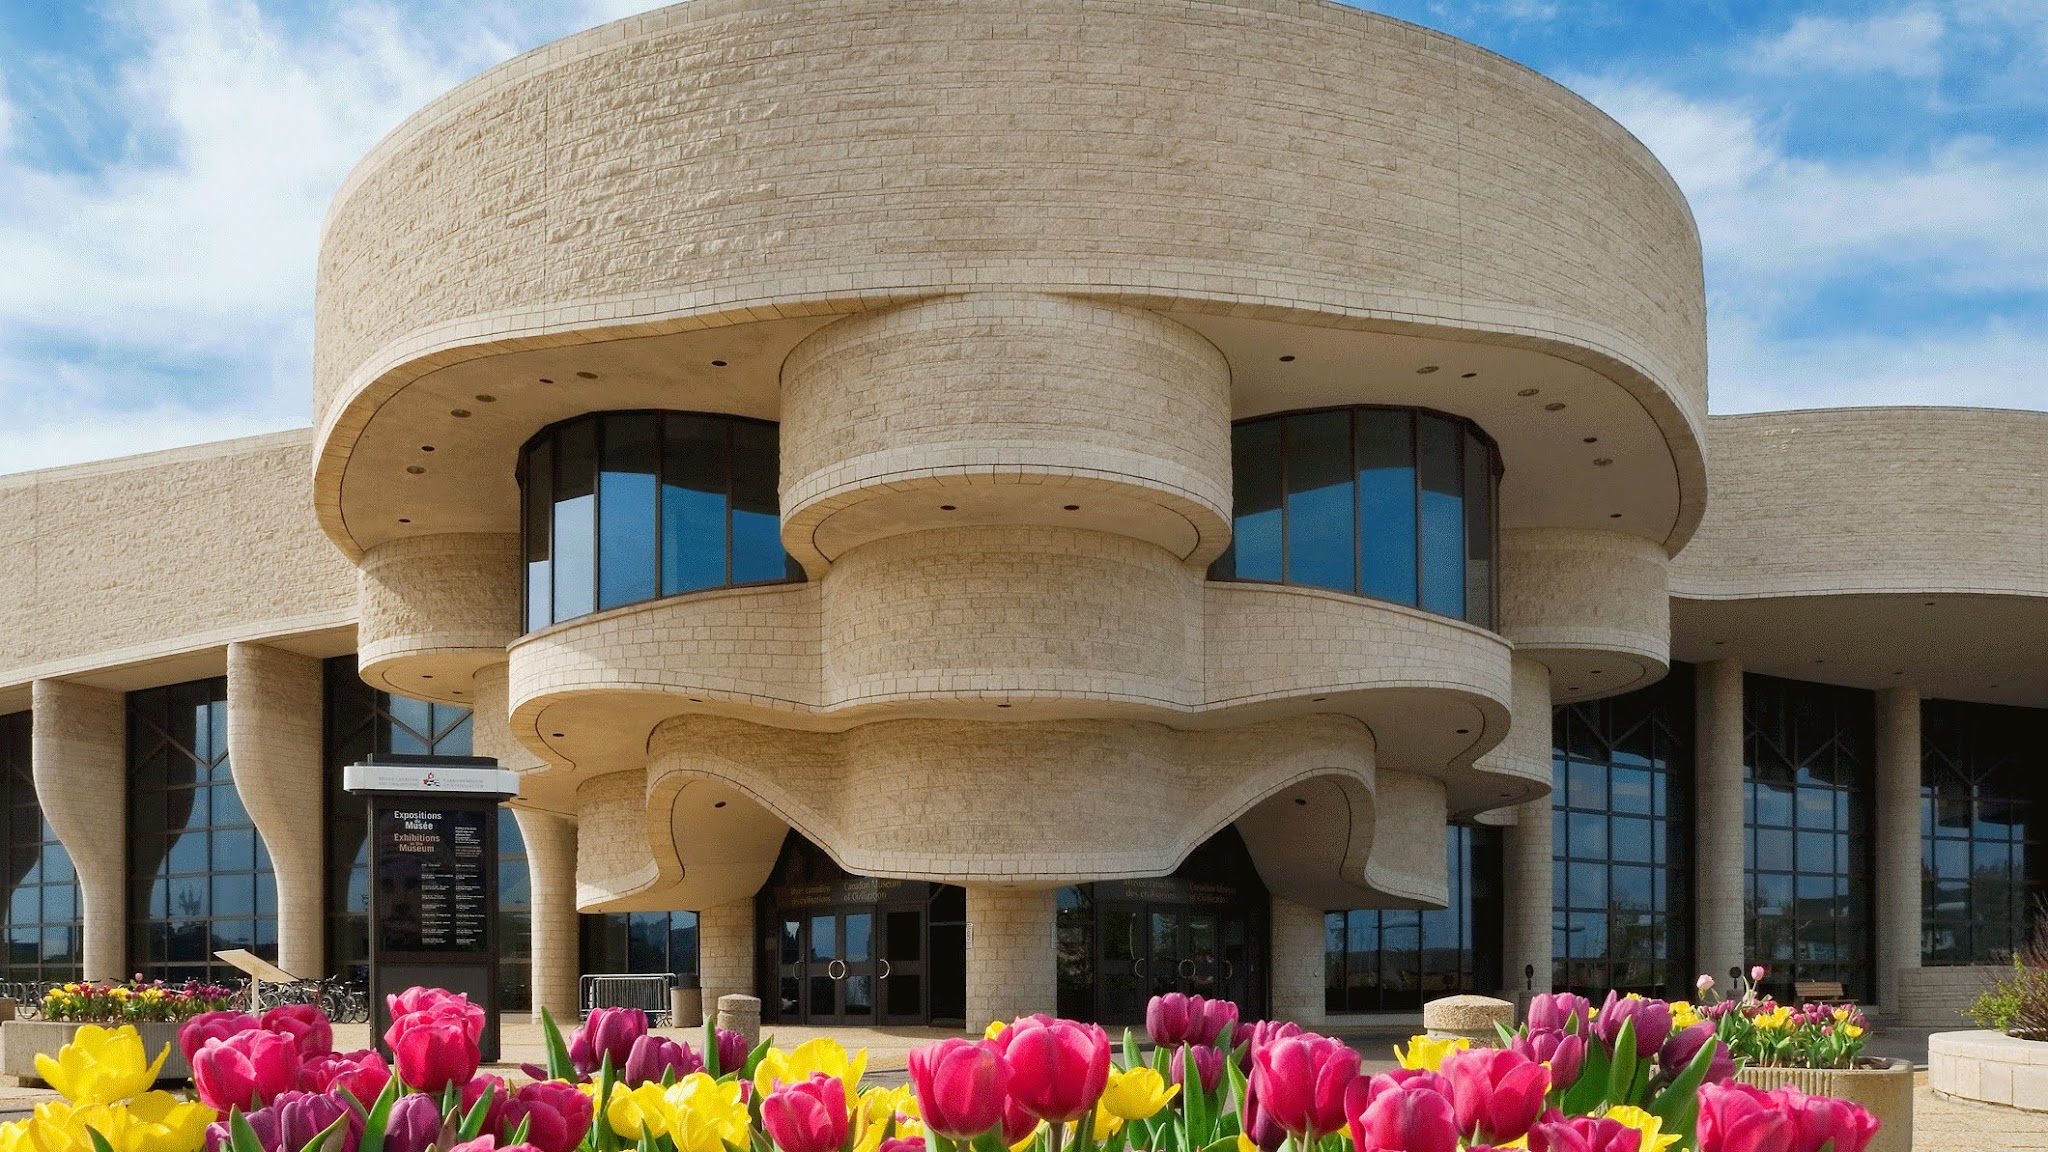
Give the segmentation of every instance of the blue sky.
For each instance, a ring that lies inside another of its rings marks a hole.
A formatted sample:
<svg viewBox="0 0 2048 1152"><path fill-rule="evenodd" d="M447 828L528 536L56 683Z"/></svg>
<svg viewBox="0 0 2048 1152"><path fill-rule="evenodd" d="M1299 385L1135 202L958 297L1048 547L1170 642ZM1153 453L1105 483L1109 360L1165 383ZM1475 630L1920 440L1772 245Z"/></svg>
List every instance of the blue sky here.
<svg viewBox="0 0 2048 1152"><path fill-rule="evenodd" d="M303 425L310 421L310 319L317 230L329 196L355 161L404 116L453 84L521 50L652 4L623 0L416 0L406 3L273 0L0 0L0 473ZM1627 125L1658 154L1687 193L1700 224L1708 271L1712 407L1717 412L1850 404L1962 404L2048 408L2048 0L1981 0L1836 3L1383 0L1362 5L1472 40L1571 86Z"/></svg>

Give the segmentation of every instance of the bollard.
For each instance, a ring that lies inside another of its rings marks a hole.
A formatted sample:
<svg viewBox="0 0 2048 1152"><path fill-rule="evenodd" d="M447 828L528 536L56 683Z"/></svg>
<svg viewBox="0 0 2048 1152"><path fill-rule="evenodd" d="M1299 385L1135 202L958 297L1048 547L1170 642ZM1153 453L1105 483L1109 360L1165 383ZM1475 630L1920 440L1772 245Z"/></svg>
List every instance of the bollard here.
<svg viewBox="0 0 2048 1152"><path fill-rule="evenodd" d="M1430 1037L1438 1039L1465 1038L1480 1046L1498 1046L1500 1042L1495 1024L1511 1030L1515 1027L1515 1005L1507 1001L1476 995L1458 995L1431 1001L1424 1005L1423 1013L1425 1030Z"/></svg>
<svg viewBox="0 0 2048 1152"><path fill-rule="evenodd" d="M758 997L736 994L719 996L717 1003L717 1028L737 1032L744 1036L750 1049L758 1044L760 1039L761 1003Z"/></svg>

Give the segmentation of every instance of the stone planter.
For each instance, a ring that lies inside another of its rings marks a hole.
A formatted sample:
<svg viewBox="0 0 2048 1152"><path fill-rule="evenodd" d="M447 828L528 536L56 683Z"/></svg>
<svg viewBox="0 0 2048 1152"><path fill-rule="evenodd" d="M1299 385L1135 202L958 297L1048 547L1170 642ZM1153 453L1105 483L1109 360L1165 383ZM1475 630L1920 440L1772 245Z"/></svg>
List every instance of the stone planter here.
<svg viewBox="0 0 2048 1152"><path fill-rule="evenodd" d="M2018 1039L1990 1029L1937 1033L1929 1038L1929 1085L1934 1091L1955 1098L2037 1112L2048 1112L2048 1042Z"/></svg>
<svg viewBox="0 0 2048 1152"><path fill-rule="evenodd" d="M1787 1084L1802 1093L1843 1099L1861 1105L1882 1123L1867 1152L1912 1152L1914 1065L1905 1060L1866 1060L1853 1069L1745 1068L1736 1073L1738 1080L1767 1091Z"/></svg>
<svg viewBox="0 0 2048 1152"><path fill-rule="evenodd" d="M35 1066L35 1056L39 1053L54 1057L62 1046L72 1039L78 1027L76 1023L13 1019L0 1024L0 1074L15 1077L21 1083L42 1084ZM168 1044L169 1052L156 1083L160 1085L189 1083L190 1069L176 1043L179 1022L146 1022L135 1025L151 1059Z"/></svg>

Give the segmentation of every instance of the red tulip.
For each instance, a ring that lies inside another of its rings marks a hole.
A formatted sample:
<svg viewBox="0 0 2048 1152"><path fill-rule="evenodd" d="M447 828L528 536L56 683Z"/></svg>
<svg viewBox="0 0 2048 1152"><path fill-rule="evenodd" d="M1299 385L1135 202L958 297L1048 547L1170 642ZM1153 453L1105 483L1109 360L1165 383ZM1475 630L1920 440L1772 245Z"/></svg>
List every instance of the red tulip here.
<svg viewBox="0 0 2048 1152"><path fill-rule="evenodd" d="M781 1152L839 1152L847 1139L850 1115L843 1080L823 1073L814 1073L808 1080L780 1085L761 1102L761 1126Z"/></svg>
<svg viewBox="0 0 2048 1152"><path fill-rule="evenodd" d="M240 1032L258 1030L261 1023L256 1017L237 1011L216 1011L199 1014L186 1021L179 1029L178 1040L180 1051L189 1064L194 1055L212 1038L224 1038Z"/></svg>
<svg viewBox="0 0 2048 1152"><path fill-rule="evenodd" d="M1101 1027L1067 1020L1044 1021L1037 1018L1021 1018L1000 1033L994 1042L1010 1066L1009 1096L1026 1112L1052 1124L1076 1122L1093 1110L1106 1088L1111 1049L1107 1034Z"/></svg>
<svg viewBox="0 0 2048 1152"><path fill-rule="evenodd" d="M1782 1100L1738 1080L1721 1084L1703 1085L1700 1090L1698 1124L1699 1152L1790 1152L1795 1129L1792 1119L1782 1109Z"/></svg>
<svg viewBox="0 0 2048 1152"><path fill-rule="evenodd" d="M1823 1096L1808 1096L1786 1085L1771 1093L1778 1097L1794 1131L1789 1147L1791 1152L1819 1152L1832 1141L1832 1152L1863 1152L1880 1127L1880 1122L1865 1109L1849 1101Z"/></svg>
<svg viewBox="0 0 2048 1152"><path fill-rule="evenodd" d="M1373 1103L1383 1094L1396 1091L1429 1091L1451 1100L1450 1083L1438 1073L1420 1069L1399 1069L1376 1075L1359 1075L1345 1089L1344 1110L1354 1144L1361 1144L1367 1139L1363 1117Z"/></svg>
<svg viewBox="0 0 2048 1152"><path fill-rule="evenodd" d="M1531 1152L1638 1152L1643 1142L1643 1133L1616 1120L1603 1117L1579 1116L1565 1117L1553 1108L1530 1128L1528 1146Z"/></svg>
<svg viewBox="0 0 2048 1152"><path fill-rule="evenodd" d="M570 1152L581 1144L591 1125L593 1117L593 1100L573 1085L560 1081L541 1081L524 1086L504 1104L499 1120L500 1131L515 1132L523 1120L528 1125L527 1142L545 1152Z"/></svg>
<svg viewBox="0 0 2048 1152"><path fill-rule="evenodd" d="M1308 1033L1275 1042L1257 1051L1254 1074L1262 1105L1282 1128L1305 1143L1343 1129L1349 1118L1343 1113L1346 1088L1359 1075L1360 1055L1339 1040Z"/></svg>
<svg viewBox="0 0 2048 1152"><path fill-rule="evenodd" d="M1302 1035L1301 1025L1291 1022L1260 1021L1234 1030L1234 1037L1243 1038L1243 1049L1239 1057L1239 1069L1249 1075L1252 1069L1256 1051L1277 1040Z"/></svg>
<svg viewBox="0 0 2048 1152"><path fill-rule="evenodd" d="M194 1087L202 1101L224 1115L231 1108L248 1110L266 1105L278 1096L297 1087L300 1063L296 1046L289 1037L254 1029L208 1040L191 1061Z"/></svg>
<svg viewBox="0 0 2048 1152"><path fill-rule="evenodd" d="M290 1004L277 1007L265 1013L259 1022L262 1029L291 1037L295 1041L302 1059L331 1053L333 1049L331 1023L327 1015L316 1006L307 1004Z"/></svg>
<svg viewBox="0 0 2048 1152"><path fill-rule="evenodd" d="M422 1023L429 1019L446 1018L459 1022L473 1043L480 1042L486 1023L486 1015L482 1007L469 1001L466 995L433 988L415 986L402 993L386 996L392 1023L385 1034L386 1046L395 1049L402 1022Z"/></svg>
<svg viewBox="0 0 2048 1152"><path fill-rule="evenodd" d="M390 1076L390 1069L382 1056L370 1048L351 1053L329 1053L302 1060L298 1085L304 1091L324 1093L344 1087L361 1103L367 1106L381 1093Z"/></svg>
<svg viewBox="0 0 2048 1152"><path fill-rule="evenodd" d="M1185 1060L1184 1054L1191 1054L1195 1062L1200 1090L1204 1093L1214 1093L1222 1081L1224 1056L1217 1048L1203 1046L1192 1046L1175 1050L1172 1054L1169 1067L1172 1082L1181 1085L1184 1091L1188 1090L1184 1066Z"/></svg>
<svg viewBox="0 0 2048 1152"><path fill-rule="evenodd" d="M1010 1067L993 1043L951 1038L909 1052L908 1069L925 1125L939 1136L958 1142L969 1141L999 1124L1010 1079Z"/></svg>
<svg viewBox="0 0 2048 1152"><path fill-rule="evenodd" d="M1357 1152L1458 1152L1457 1123L1452 1103L1436 1092L1416 1088L1382 1091L1359 1119L1357 1130Z"/></svg>
<svg viewBox="0 0 2048 1152"><path fill-rule="evenodd" d="M393 1024L396 1032L401 1024L407 1025L392 1045L394 1061L400 1078L412 1090L438 1093L450 1084L466 1084L475 1074L480 1062L480 1049L462 1022L448 1016L427 1016L424 1020L401 1021Z"/></svg>
<svg viewBox="0 0 2048 1152"><path fill-rule="evenodd" d="M1453 1052L1442 1062L1442 1076L1449 1081L1459 1130L1475 1139L1503 1144L1520 1138L1543 1111L1544 1098L1550 1087L1550 1069L1511 1049L1474 1049Z"/></svg>
<svg viewBox="0 0 2048 1152"><path fill-rule="evenodd" d="M460 1114L466 1116L483 1100L488 1090L490 1097L479 1132L501 1135L510 1131L501 1124L503 1110L510 1093L504 1081L496 1075L478 1074L460 1084Z"/></svg>

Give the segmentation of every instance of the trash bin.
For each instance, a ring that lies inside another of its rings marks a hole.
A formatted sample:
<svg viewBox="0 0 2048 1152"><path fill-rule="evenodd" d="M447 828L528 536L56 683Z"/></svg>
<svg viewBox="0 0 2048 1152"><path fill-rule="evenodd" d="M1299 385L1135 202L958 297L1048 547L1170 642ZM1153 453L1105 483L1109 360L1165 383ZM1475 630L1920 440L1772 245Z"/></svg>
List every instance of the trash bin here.
<svg viewBox="0 0 2048 1152"><path fill-rule="evenodd" d="M670 993L670 1022L672 1027L680 1029L700 1028L704 1020L700 983L697 974L682 974L677 976Z"/></svg>

